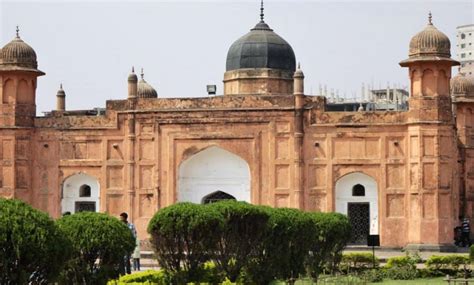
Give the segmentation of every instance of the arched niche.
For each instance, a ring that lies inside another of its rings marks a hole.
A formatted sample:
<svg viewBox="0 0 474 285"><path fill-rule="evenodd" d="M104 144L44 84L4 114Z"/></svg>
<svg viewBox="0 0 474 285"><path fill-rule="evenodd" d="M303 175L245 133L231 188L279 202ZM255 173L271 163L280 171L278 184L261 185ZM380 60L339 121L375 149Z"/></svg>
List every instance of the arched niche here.
<svg viewBox="0 0 474 285"><path fill-rule="evenodd" d="M30 87L29 87L27 82L25 79L21 79L18 84L17 99L17 103L20 104L24 104L31 103L30 100Z"/></svg>
<svg viewBox="0 0 474 285"><path fill-rule="evenodd" d="M226 150L216 146L212 146L201 151L182 162L179 168L177 182L177 200L180 202L187 201L185 202L201 203L206 196L217 191L223 192L235 197L236 200L250 202L250 171L248 163L240 157Z"/></svg>
<svg viewBox="0 0 474 285"><path fill-rule="evenodd" d="M353 224L353 235L358 234L358 240L353 240L352 243L357 244L364 244L366 241L366 234L378 234L379 230L378 203L378 193L376 181L371 177L361 172L352 172L340 178L336 181L335 194L335 208L337 212L347 215ZM365 195L353 195L356 194L362 194L362 188Z"/></svg>
<svg viewBox="0 0 474 285"><path fill-rule="evenodd" d="M229 194L222 191L216 191L214 192L209 194L203 197L201 202L203 203L201 204L207 204L225 200L235 200L237 199L233 196Z"/></svg>
<svg viewBox="0 0 474 285"><path fill-rule="evenodd" d="M433 71L429 69L425 69L423 73L422 84L422 92L424 96L433 96L436 92L437 84L435 76Z"/></svg>
<svg viewBox="0 0 474 285"><path fill-rule="evenodd" d="M12 79L8 79L4 82L3 89L3 95L2 93L3 98L3 102L4 104L11 103L15 97L15 85L13 80Z"/></svg>
<svg viewBox="0 0 474 285"><path fill-rule="evenodd" d="M91 211L100 212L100 188L98 180L96 178L84 173L79 173L68 177L64 181L62 186L61 213L69 212L73 213L83 211Z"/></svg>

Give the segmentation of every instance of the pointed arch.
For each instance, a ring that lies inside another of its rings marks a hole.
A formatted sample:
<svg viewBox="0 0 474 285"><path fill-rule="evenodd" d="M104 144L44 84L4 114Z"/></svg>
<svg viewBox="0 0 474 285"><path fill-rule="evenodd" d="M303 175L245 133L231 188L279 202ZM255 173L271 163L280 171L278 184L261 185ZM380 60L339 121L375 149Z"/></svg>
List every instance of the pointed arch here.
<svg viewBox="0 0 474 285"><path fill-rule="evenodd" d="M216 202L224 200L235 200L237 199L233 196L229 194L219 190L220 191L216 191L207 195L202 198L202 204L207 204Z"/></svg>
<svg viewBox="0 0 474 285"><path fill-rule="evenodd" d="M179 166L177 182L177 200L197 203L201 203L204 197L216 192L220 191L232 196L237 200L242 201L250 202L250 168L247 162L243 158L220 147L216 146L211 146L195 154L184 161Z"/></svg>
<svg viewBox="0 0 474 285"><path fill-rule="evenodd" d="M70 176L65 179L62 184L61 213L68 212L73 213L84 210L100 212L100 187L98 179L85 173L78 173Z"/></svg>
<svg viewBox="0 0 474 285"><path fill-rule="evenodd" d="M350 223L359 223L356 225L353 224L353 238L352 243L358 244L362 244L366 243L367 234L378 234L379 230L378 199L378 192L376 180L367 174L360 172L352 172L341 177L336 181L335 190L335 211L349 216ZM360 216L352 216L354 212ZM363 217L359 215L368 215Z"/></svg>

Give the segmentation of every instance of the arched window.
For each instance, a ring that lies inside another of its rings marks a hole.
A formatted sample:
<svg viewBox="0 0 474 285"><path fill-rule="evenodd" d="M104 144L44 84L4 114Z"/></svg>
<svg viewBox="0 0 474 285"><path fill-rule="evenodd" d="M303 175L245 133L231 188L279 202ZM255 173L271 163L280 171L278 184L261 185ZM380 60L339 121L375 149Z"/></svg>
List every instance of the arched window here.
<svg viewBox="0 0 474 285"><path fill-rule="evenodd" d="M91 187L89 185L86 184L82 185L79 189L79 197L91 197Z"/></svg>
<svg viewBox="0 0 474 285"><path fill-rule="evenodd" d="M202 202L202 204L207 204L217 202L223 200L236 200L234 196L231 195L221 191L217 191L203 197Z"/></svg>
<svg viewBox="0 0 474 285"><path fill-rule="evenodd" d="M357 184L353 186L352 191L352 196L365 196L365 188L364 186L360 184Z"/></svg>

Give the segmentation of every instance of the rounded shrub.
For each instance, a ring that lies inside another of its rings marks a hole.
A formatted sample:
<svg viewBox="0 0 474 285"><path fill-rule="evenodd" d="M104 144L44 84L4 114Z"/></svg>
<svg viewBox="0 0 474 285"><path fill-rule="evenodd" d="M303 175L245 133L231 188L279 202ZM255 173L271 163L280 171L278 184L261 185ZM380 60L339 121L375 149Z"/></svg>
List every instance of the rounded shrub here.
<svg viewBox="0 0 474 285"><path fill-rule="evenodd" d="M324 270L326 268L331 268L336 267L340 261L342 256L342 252L350 238L351 227L347 216L337 213L326 213L316 212L314 213L309 213L315 223L317 230L312 238L308 255L306 261L307 270L310 277L316 282L319 276Z"/></svg>
<svg viewBox="0 0 474 285"><path fill-rule="evenodd" d="M81 212L76 214L63 217L57 221L60 229L64 231L72 242L73 250L72 259L67 262L65 269L61 275L61 282L69 284L105 284L108 279L112 279L118 277L125 256L130 254L135 247L135 239L128 227L116 218L103 213L87 212Z"/></svg>
<svg viewBox="0 0 474 285"><path fill-rule="evenodd" d="M212 259L215 263L219 271L223 272L229 279L230 281L235 282L243 272L243 269L249 265L249 261L253 259L258 255L259 247L265 237L266 226L269 219L269 214L259 206L254 206L244 202L240 202L227 200L205 205L206 211L211 210L215 210L221 214L223 218L222 228L213 231L218 238L217 245L212 255Z"/></svg>
<svg viewBox="0 0 474 285"><path fill-rule="evenodd" d="M20 200L0 199L0 284L46 284L53 283L55 279L58 275L64 263L70 257L71 247L69 241L63 233L58 228L50 217L46 214L35 209Z"/></svg>
<svg viewBox="0 0 474 285"><path fill-rule="evenodd" d="M223 218L221 214L212 207L208 208L201 205L189 203L178 203L162 209L156 213L149 223L148 230L151 236L151 242L157 257L160 266L173 276L173 283L185 283L195 281L200 281L206 273L205 266L205 262L210 259L210 255L215 249L218 242L220 229L222 228Z"/></svg>

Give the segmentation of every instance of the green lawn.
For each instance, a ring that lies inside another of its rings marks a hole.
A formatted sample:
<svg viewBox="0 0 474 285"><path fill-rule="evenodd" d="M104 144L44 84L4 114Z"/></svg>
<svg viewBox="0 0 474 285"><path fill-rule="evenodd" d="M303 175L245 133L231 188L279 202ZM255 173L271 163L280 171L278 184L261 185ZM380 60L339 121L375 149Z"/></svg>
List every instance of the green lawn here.
<svg viewBox="0 0 474 285"><path fill-rule="evenodd" d="M444 277L439 277L437 278L427 278L412 280L385 280L384 282L376 283L367 283L370 284L374 284L393 285L399 284L416 285L441 285L441 284L445 285L448 283L444 281L443 280Z"/></svg>

